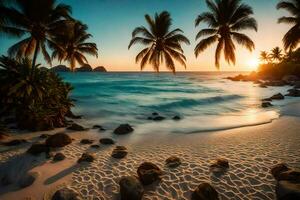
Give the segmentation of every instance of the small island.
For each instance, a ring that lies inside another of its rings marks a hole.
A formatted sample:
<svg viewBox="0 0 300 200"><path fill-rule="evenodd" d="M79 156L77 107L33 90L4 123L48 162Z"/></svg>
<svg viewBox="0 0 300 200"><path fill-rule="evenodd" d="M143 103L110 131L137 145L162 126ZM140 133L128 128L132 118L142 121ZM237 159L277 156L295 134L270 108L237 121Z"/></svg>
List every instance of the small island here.
<svg viewBox="0 0 300 200"><path fill-rule="evenodd" d="M103 66L98 66L94 68L92 68L92 66L88 64L84 64L86 65L82 65L82 66L75 69L75 72L107 72L106 68ZM70 68L65 65L58 65L49 69L52 71L55 72L72 72Z"/></svg>

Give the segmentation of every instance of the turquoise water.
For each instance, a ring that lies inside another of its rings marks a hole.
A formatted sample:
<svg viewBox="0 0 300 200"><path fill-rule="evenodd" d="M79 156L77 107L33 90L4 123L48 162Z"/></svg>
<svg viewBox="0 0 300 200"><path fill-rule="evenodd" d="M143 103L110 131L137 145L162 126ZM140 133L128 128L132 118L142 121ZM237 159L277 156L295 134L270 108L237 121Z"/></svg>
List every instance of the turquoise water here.
<svg viewBox="0 0 300 200"><path fill-rule="evenodd" d="M284 103L280 102L273 109L261 109L260 106L262 98L268 97L276 92L282 92L288 88L260 88L249 82L232 82L223 78L237 73L198 73L178 73L175 75L168 73L163 73L159 74L153 73L60 73L64 80L70 83L75 87L72 93L72 98L76 99L74 113L85 116L80 122L88 126L99 124L110 130L122 123L129 123L134 126L138 133L149 133L154 131L187 133L225 129L233 128L269 122L279 116L278 108ZM161 122L154 122L147 119L153 112L157 112L168 119ZM173 121L172 117L177 115L183 118L179 121Z"/></svg>

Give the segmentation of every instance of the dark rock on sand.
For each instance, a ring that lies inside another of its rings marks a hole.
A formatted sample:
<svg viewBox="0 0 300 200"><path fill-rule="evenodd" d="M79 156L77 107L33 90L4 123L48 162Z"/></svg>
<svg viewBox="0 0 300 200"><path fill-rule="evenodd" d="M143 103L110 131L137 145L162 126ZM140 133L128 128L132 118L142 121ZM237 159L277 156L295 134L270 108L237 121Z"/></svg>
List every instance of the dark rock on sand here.
<svg viewBox="0 0 300 200"><path fill-rule="evenodd" d="M92 148L100 148L100 145L95 144L93 145L89 146Z"/></svg>
<svg viewBox="0 0 300 200"><path fill-rule="evenodd" d="M93 70L93 72L107 72L107 71L104 66L97 66L99 67L95 67Z"/></svg>
<svg viewBox="0 0 300 200"><path fill-rule="evenodd" d="M276 165L271 168L270 172L276 180L277 180L280 174L289 170L289 169L286 164L282 163L280 163Z"/></svg>
<svg viewBox="0 0 300 200"><path fill-rule="evenodd" d="M79 158L77 162L79 163L84 162L93 162L95 159L93 155L88 153L83 153L81 157Z"/></svg>
<svg viewBox="0 0 300 200"><path fill-rule="evenodd" d="M121 135L130 133L134 131L134 129L128 124L122 124L114 130L114 133L118 135Z"/></svg>
<svg viewBox="0 0 300 200"><path fill-rule="evenodd" d="M116 146L114 150L112 152L111 156L114 158L121 159L125 157L128 153L127 148L123 146Z"/></svg>
<svg viewBox="0 0 300 200"><path fill-rule="evenodd" d="M228 160L223 158L218 158L220 159L215 160L210 166L212 172L217 172L215 173L222 172L226 171L229 167L229 162Z"/></svg>
<svg viewBox="0 0 300 200"><path fill-rule="evenodd" d="M24 176L18 181L18 185L20 188L24 188L29 186L33 184L36 179L39 175L37 172L33 172L25 174L25 176Z"/></svg>
<svg viewBox="0 0 300 200"><path fill-rule="evenodd" d="M100 125L95 125L94 124L93 129L100 129L98 130L103 131L107 130Z"/></svg>
<svg viewBox="0 0 300 200"><path fill-rule="evenodd" d="M71 143L72 141L72 140L67 134L63 133L59 133L52 135L46 139L46 145L53 148L62 147L63 147Z"/></svg>
<svg viewBox="0 0 300 200"><path fill-rule="evenodd" d="M139 166L137 170L137 175L138 173L139 178L143 185L147 185L151 184L156 181L159 180L160 180L160 176L162 175L162 172L160 168L154 164L150 162L144 162Z"/></svg>
<svg viewBox="0 0 300 200"><path fill-rule="evenodd" d="M300 185L299 181L298 183L286 181L279 181L276 186L275 191L276 189L276 195L278 200L299 200L300 198Z"/></svg>
<svg viewBox="0 0 300 200"><path fill-rule="evenodd" d="M175 116L171 119L176 120L180 120L182 118L179 116Z"/></svg>
<svg viewBox="0 0 300 200"><path fill-rule="evenodd" d="M300 90L294 88L289 90L288 89L288 94L284 96L298 97L300 97Z"/></svg>
<svg viewBox="0 0 300 200"><path fill-rule="evenodd" d="M2 143L6 146L15 146L20 145L28 142L26 141L28 140L22 139L13 139L13 140L6 142Z"/></svg>
<svg viewBox="0 0 300 200"><path fill-rule="evenodd" d="M300 171L294 170L289 170L287 171L282 172L277 176L277 180L280 181L284 180L289 181L297 182L300 183Z"/></svg>
<svg viewBox="0 0 300 200"><path fill-rule="evenodd" d="M300 81L298 81L293 84L293 85L295 89L300 89Z"/></svg>
<svg viewBox="0 0 300 200"><path fill-rule="evenodd" d="M63 188L58 190L57 190L54 194L51 200L81 200L81 198L79 194L74 190L69 188Z"/></svg>
<svg viewBox="0 0 300 200"><path fill-rule="evenodd" d="M66 113L65 117L67 117L71 119L80 119L83 117L80 115L76 115L70 110Z"/></svg>
<svg viewBox="0 0 300 200"><path fill-rule="evenodd" d="M179 158L175 156L172 156L168 158L167 157L166 162L165 160L167 166L171 168L175 168L179 166L181 163L181 162L180 158Z"/></svg>
<svg viewBox="0 0 300 200"><path fill-rule="evenodd" d="M264 108L270 107L274 105L269 102L262 102L262 105L260 105Z"/></svg>
<svg viewBox="0 0 300 200"><path fill-rule="evenodd" d="M191 200L219 200L219 196L217 191L208 183L201 183L192 194Z"/></svg>
<svg viewBox="0 0 300 200"><path fill-rule="evenodd" d="M153 117L153 120L156 121L161 121L165 119L165 117L161 116L160 116Z"/></svg>
<svg viewBox="0 0 300 200"><path fill-rule="evenodd" d="M119 182L120 188L120 192L121 200L141 200L143 196L144 192L143 186L140 183L138 179L132 176L128 176L126 177L122 177L120 181Z"/></svg>
<svg viewBox="0 0 300 200"><path fill-rule="evenodd" d="M276 94L269 98L263 99L263 101L267 101L278 100L283 100L285 98L281 93L277 93L279 94Z"/></svg>
<svg viewBox="0 0 300 200"><path fill-rule="evenodd" d="M40 153L44 153L49 154L50 150L50 147L43 143L35 143L37 144L32 144L32 145L27 151L27 153L34 155L39 155Z"/></svg>
<svg viewBox="0 0 300 200"><path fill-rule="evenodd" d="M79 131L83 131L87 130L87 129L80 125L75 123L74 123L66 129L70 130Z"/></svg>
<svg viewBox="0 0 300 200"><path fill-rule="evenodd" d="M56 153L53 158L53 161L57 162L60 161L64 160L66 157L63 153L59 152L60 153Z"/></svg>
<svg viewBox="0 0 300 200"><path fill-rule="evenodd" d="M153 112L152 114L153 116L157 116L160 115L156 112Z"/></svg>
<svg viewBox="0 0 300 200"><path fill-rule="evenodd" d="M83 139L79 142L82 144L92 144L94 141L95 140L87 139Z"/></svg>
<svg viewBox="0 0 300 200"><path fill-rule="evenodd" d="M44 139L48 138L48 137L52 135L48 134L41 134L39 137L39 138Z"/></svg>
<svg viewBox="0 0 300 200"><path fill-rule="evenodd" d="M115 141L113 139L109 138L101 138L99 141L100 143L106 145L110 145L115 144Z"/></svg>

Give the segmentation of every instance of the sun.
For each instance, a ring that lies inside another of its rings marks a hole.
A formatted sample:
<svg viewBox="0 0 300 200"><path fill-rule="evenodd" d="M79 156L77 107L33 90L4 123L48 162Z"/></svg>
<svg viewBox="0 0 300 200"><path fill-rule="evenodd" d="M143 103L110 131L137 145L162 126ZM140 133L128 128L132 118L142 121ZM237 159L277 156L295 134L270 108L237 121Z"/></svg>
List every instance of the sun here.
<svg viewBox="0 0 300 200"><path fill-rule="evenodd" d="M253 58L247 62L247 67L251 70L257 70L258 67L260 63L258 59L257 58Z"/></svg>

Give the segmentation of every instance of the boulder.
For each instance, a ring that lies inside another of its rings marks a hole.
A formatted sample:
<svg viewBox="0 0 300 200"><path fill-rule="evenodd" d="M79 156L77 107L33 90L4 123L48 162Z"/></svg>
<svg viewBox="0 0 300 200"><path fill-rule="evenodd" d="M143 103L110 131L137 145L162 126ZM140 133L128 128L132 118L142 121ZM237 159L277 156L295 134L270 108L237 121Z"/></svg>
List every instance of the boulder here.
<svg viewBox="0 0 300 200"><path fill-rule="evenodd" d="M44 153L48 154L50 153L50 149L49 146L45 145L47 144L41 143L35 143L37 144L32 144L32 145L27 151L27 153L34 155L39 155L40 153Z"/></svg>
<svg viewBox="0 0 300 200"><path fill-rule="evenodd" d="M132 176L128 176L126 177L122 177L119 182L121 200L141 200L143 196L144 192L143 186L142 186L137 178Z"/></svg>
<svg viewBox="0 0 300 200"><path fill-rule="evenodd" d="M295 89L300 89L300 81L298 81L293 84L293 85Z"/></svg>
<svg viewBox="0 0 300 200"><path fill-rule="evenodd" d="M92 67L88 64L84 64L84 65L80 67L75 69L76 72L92 72L93 71Z"/></svg>
<svg viewBox="0 0 300 200"><path fill-rule="evenodd" d="M52 135L46 139L46 145L53 148L63 147L71 143L72 141L72 140L67 134L63 133L58 133L53 135Z"/></svg>
<svg viewBox="0 0 300 200"><path fill-rule="evenodd" d="M274 105L269 102L265 101L264 103L263 101L261 106L264 108L270 107Z"/></svg>
<svg viewBox="0 0 300 200"><path fill-rule="evenodd" d="M116 146L114 150L113 150L111 155L113 158L120 159L124 158L128 153L127 148L123 146Z"/></svg>
<svg viewBox="0 0 300 200"><path fill-rule="evenodd" d="M273 100L283 100L284 98L284 97L281 93L277 93L279 94L276 94L271 97L269 97Z"/></svg>
<svg viewBox="0 0 300 200"><path fill-rule="evenodd" d="M180 120L182 118L179 116L175 116L171 119L176 120Z"/></svg>
<svg viewBox="0 0 300 200"><path fill-rule="evenodd" d="M79 131L83 131L87 130L87 129L80 125L75 123L72 123L74 124L70 124L72 125L67 128L68 130Z"/></svg>
<svg viewBox="0 0 300 200"><path fill-rule="evenodd" d="M63 153L59 152L60 153L56 153L53 158L53 161L56 162L64 160L66 157Z"/></svg>
<svg viewBox="0 0 300 200"><path fill-rule="evenodd" d="M95 140L87 139L83 139L79 142L82 144L92 144L94 141Z"/></svg>
<svg viewBox="0 0 300 200"><path fill-rule="evenodd" d="M39 137L39 138L44 139L48 138L48 137L52 135L48 134L41 134Z"/></svg>
<svg viewBox="0 0 300 200"><path fill-rule="evenodd" d="M60 65L56 66L52 68L51 67L51 71L56 72L70 72L71 71L70 68L66 67L68 66L63 65Z"/></svg>
<svg viewBox="0 0 300 200"><path fill-rule="evenodd" d="M130 133L134 131L134 129L128 124L122 124L114 130L114 133L118 135L121 135Z"/></svg>
<svg viewBox="0 0 300 200"><path fill-rule="evenodd" d="M98 130L103 131L107 130L100 125L95 125L94 124L93 129L100 129Z"/></svg>
<svg viewBox="0 0 300 200"><path fill-rule="evenodd" d="M280 181L284 180L289 181L297 182L300 183L300 171L294 170L287 170L289 171L284 171L280 173L277 177L277 180Z"/></svg>
<svg viewBox="0 0 300 200"><path fill-rule="evenodd" d="M18 182L18 186L21 188L24 188L29 186L32 185L39 175L39 173L35 172L32 172L25 174L23 177L22 176Z"/></svg>
<svg viewBox="0 0 300 200"><path fill-rule="evenodd" d="M65 114L65 117L67 117L71 119L80 119L83 117L80 115L75 115L71 110L67 110L69 111Z"/></svg>
<svg viewBox="0 0 300 200"><path fill-rule="evenodd" d="M170 156L172 157L167 158L165 162L168 167L170 168L174 168L178 167L181 163L181 162L180 158L179 158L175 156Z"/></svg>
<svg viewBox="0 0 300 200"><path fill-rule="evenodd" d="M156 112L153 112L152 114L153 116L157 116L160 115Z"/></svg>
<svg viewBox="0 0 300 200"><path fill-rule="evenodd" d="M54 195L53 195L51 200L81 200L81 197L80 196L75 190L68 188L65 187L65 188L60 189L55 192Z"/></svg>
<svg viewBox="0 0 300 200"><path fill-rule="evenodd" d="M220 158L212 162L212 164L210 166L211 171L215 173L222 173L226 171L229 167L229 162L228 160L223 158Z"/></svg>
<svg viewBox="0 0 300 200"><path fill-rule="evenodd" d="M162 175L162 172L160 168L154 164L150 162L144 162L138 167L137 172L139 178L143 185L147 185L151 184L156 181L159 180L160 180L160 176Z"/></svg>
<svg viewBox="0 0 300 200"><path fill-rule="evenodd" d="M268 86L279 87L287 85L286 84L286 82L281 80L277 81L279 80L271 80L273 81L269 81L265 82L265 85Z"/></svg>
<svg viewBox="0 0 300 200"><path fill-rule="evenodd" d="M89 147L94 148L96 149L101 147L100 146L100 145L94 144Z"/></svg>
<svg viewBox="0 0 300 200"><path fill-rule="evenodd" d="M153 117L153 120L156 121L161 121L165 119L165 117L161 116L157 116Z"/></svg>
<svg viewBox="0 0 300 200"><path fill-rule="evenodd" d="M22 139L14 139L7 142L2 143L6 146L15 146L20 145L28 142L26 141L28 140Z"/></svg>
<svg viewBox="0 0 300 200"><path fill-rule="evenodd" d="M299 200L300 198L300 185L299 181L298 183L287 181L279 181L277 184L275 189L277 198L279 200Z"/></svg>
<svg viewBox="0 0 300 200"><path fill-rule="evenodd" d="M113 139L109 138L101 138L99 141L100 143L106 145L110 145L115 144L115 141Z"/></svg>
<svg viewBox="0 0 300 200"><path fill-rule="evenodd" d="M191 200L219 200L219 196L217 191L208 183L201 183L195 190L192 194Z"/></svg>
<svg viewBox="0 0 300 200"><path fill-rule="evenodd" d="M284 96L298 97L300 97L300 90L293 88L294 89L289 89L288 92L288 94Z"/></svg>
<svg viewBox="0 0 300 200"><path fill-rule="evenodd" d="M104 66L97 66L99 67L95 67L93 70L93 72L107 72L107 71Z"/></svg>
<svg viewBox="0 0 300 200"><path fill-rule="evenodd" d="M281 79L287 83L293 83L299 81L300 81L300 78L298 76L292 75L286 75Z"/></svg>
<svg viewBox="0 0 300 200"><path fill-rule="evenodd" d="M86 162L93 162L95 159L93 155L88 153L83 153L81 157L79 158L77 162L79 163Z"/></svg>
<svg viewBox="0 0 300 200"><path fill-rule="evenodd" d="M282 163L278 163L280 164L277 164L271 168L270 172L276 180L278 179L279 175L283 172L288 171L289 169L286 164Z"/></svg>

